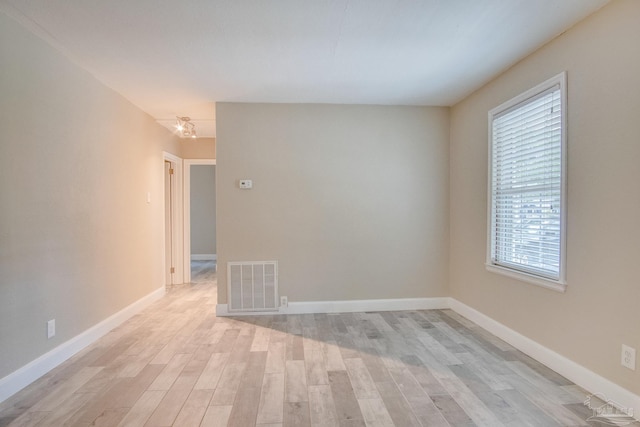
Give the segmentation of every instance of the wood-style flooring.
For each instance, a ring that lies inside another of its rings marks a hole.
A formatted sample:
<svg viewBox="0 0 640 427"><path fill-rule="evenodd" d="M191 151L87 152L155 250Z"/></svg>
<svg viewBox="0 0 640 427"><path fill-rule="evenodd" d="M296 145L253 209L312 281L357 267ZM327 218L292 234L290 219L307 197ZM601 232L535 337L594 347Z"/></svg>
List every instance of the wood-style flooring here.
<svg viewBox="0 0 640 427"><path fill-rule="evenodd" d="M0 405L0 426L297 426L546 426L572 426L599 425L585 421L593 413L582 403L589 393L450 310L293 315L216 318L214 312L216 301L215 273L205 261L194 265L193 284L171 287L166 296L57 368Z"/></svg>

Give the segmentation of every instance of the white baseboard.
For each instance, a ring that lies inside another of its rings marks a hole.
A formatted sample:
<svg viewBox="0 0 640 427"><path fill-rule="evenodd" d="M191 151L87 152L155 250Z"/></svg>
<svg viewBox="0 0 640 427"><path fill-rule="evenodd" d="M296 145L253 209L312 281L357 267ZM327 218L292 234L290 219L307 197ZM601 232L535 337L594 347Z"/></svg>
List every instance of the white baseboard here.
<svg viewBox="0 0 640 427"><path fill-rule="evenodd" d="M362 312L371 311L394 311L428 309L442 309L449 308L448 297L435 297L433 298L414 298L392 299L353 300L331 301L289 302L288 307L280 307L278 311L250 312L229 312L227 304L218 304L216 308L216 316L238 316L257 315L330 313Z"/></svg>
<svg viewBox="0 0 640 427"><path fill-rule="evenodd" d="M451 297L450 300L450 308L471 321L500 338L519 350L553 370L557 372L576 384L592 393L602 393L615 404L624 408L633 408L637 418L640 408L640 396L620 386L531 339L513 330L480 312Z"/></svg>
<svg viewBox="0 0 640 427"><path fill-rule="evenodd" d="M217 254L191 254L191 260L194 261L202 261L213 260L217 260Z"/></svg>
<svg viewBox="0 0 640 427"><path fill-rule="evenodd" d="M161 287L106 319L67 341L5 377L0 380L0 403L62 363L124 322L141 311L152 303L164 296L166 289Z"/></svg>

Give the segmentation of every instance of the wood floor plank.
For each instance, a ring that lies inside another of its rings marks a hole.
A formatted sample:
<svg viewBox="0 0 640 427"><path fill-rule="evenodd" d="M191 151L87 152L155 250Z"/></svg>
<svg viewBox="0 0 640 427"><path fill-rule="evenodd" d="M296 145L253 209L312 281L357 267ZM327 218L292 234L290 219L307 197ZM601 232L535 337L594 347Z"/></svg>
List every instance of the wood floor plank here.
<svg viewBox="0 0 640 427"><path fill-rule="evenodd" d="M455 354L450 352L447 348L431 336L425 336L418 337L418 339L427 349L433 355L444 364L449 365L459 365L463 363L457 358Z"/></svg>
<svg viewBox="0 0 640 427"><path fill-rule="evenodd" d="M465 365L456 365L448 367L485 405L488 408L493 412L504 425L517 426L520 419L518 410L509 403L502 392L507 390L493 391L488 384L479 377Z"/></svg>
<svg viewBox="0 0 640 427"><path fill-rule="evenodd" d="M395 368L389 371L393 379L402 394L409 404L414 414L423 425L431 425L445 427L449 427L449 424L423 389L418 382L411 374L409 370L405 368Z"/></svg>
<svg viewBox="0 0 640 427"><path fill-rule="evenodd" d="M439 411L452 426L467 427L471 427L476 425L466 413L452 397L448 395L439 395L430 397Z"/></svg>
<svg viewBox="0 0 640 427"><path fill-rule="evenodd" d="M283 427L311 427L310 416L310 411L308 402L284 402L284 418Z"/></svg>
<svg viewBox="0 0 640 427"><path fill-rule="evenodd" d="M396 426L411 427L419 427L422 425L413 412L408 402L402 394L393 380L385 382L377 382L376 386L387 409L391 418Z"/></svg>
<svg viewBox="0 0 640 427"><path fill-rule="evenodd" d="M152 414L148 421L148 425L159 426L171 426L191 392L195 379L190 378L186 378L186 381L179 377L164 396L157 409Z"/></svg>
<svg viewBox="0 0 640 427"><path fill-rule="evenodd" d="M272 335L268 348L265 370L266 373L284 373L285 369L286 353L286 345L285 340L286 336L283 336L281 340L274 339Z"/></svg>
<svg viewBox="0 0 640 427"><path fill-rule="evenodd" d="M120 339L106 351L102 352L102 354L91 363L90 366L99 367L103 367L107 366L113 362L117 358L127 352L128 348L132 346L136 341L133 337L120 338Z"/></svg>
<svg viewBox="0 0 640 427"><path fill-rule="evenodd" d="M287 338L287 349L286 360L304 360L304 348L303 339L300 334L290 334Z"/></svg>
<svg viewBox="0 0 640 427"><path fill-rule="evenodd" d="M285 382L284 373L265 373L262 388L257 418L257 424L274 424L283 422L283 409Z"/></svg>
<svg viewBox="0 0 640 427"><path fill-rule="evenodd" d="M50 415L50 412L38 412L34 411L32 412L26 412L14 419L6 418L2 419L4 426L17 427L27 427L36 426L45 418Z"/></svg>
<svg viewBox="0 0 640 427"><path fill-rule="evenodd" d="M360 420L364 421L364 418L347 372L344 370L342 371L332 371L328 372L330 386L338 420L342 425L345 421Z"/></svg>
<svg viewBox="0 0 640 427"><path fill-rule="evenodd" d="M575 403L573 404L568 404L564 405L567 409L571 411L575 414L580 418L586 420L593 416L594 416L593 409L590 409L582 403ZM600 422L593 419L585 422L585 426L592 427L611 427L611 423ZM637 422L633 424L627 424L631 427L636 427L636 425L640 425L640 422ZM622 420L619 420L618 423L623 424Z"/></svg>
<svg viewBox="0 0 640 427"><path fill-rule="evenodd" d="M267 351L269 347L269 343L270 339L271 331L270 329L261 327L256 330L253 340L251 344L250 351Z"/></svg>
<svg viewBox="0 0 640 427"><path fill-rule="evenodd" d="M365 365L362 359L356 358L358 359L346 359L345 363L355 395L358 399L374 399L380 397L374 382Z"/></svg>
<svg viewBox="0 0 640 427"><path fill-rule="evenodd" d="M477 426L485 426L490 427L503 425L497 416L484 404L482 400L469 389L457 376L447 369L433 370L433 374L448 392L464 410L474 422Z"/></svg>
<svg viewBox="0 0 640 427"><path fill-rule="evenodd" d="M508 419L508 424L513 425L538 426L542 425L552 427L561 425L557 421L550 417L537 406L518 391L514 389L509 390L503 390L495 392L518 414Z"/></svg>
<svg viewBox="0 0 640 427"><path fill-rule="evenodd" d="M574 403L578 403L583 404L587 398L593 394L579 386L574 384L566 385L560 386L567 394L571 396L575 399Z"/></svg>
<svg viewBox="0 0 640 427"><path fill-rule="evenodd" d="M305 362L302 360L287 360L286 364L285 387L285 402L308 402L307 380L306 377Z"/></svg>
<svg viewBox="0 0 640 427"><path fill-rule="evenodd" d="M541 376L559 386L569 386L573 384L571 381L539 362L527 355L517 350L513 349L511 351L505 352L505 359L517 360L528 366L531 369L536 372L536 374Z"/></svg>
<svg viewBox="0 0 640 427"><path fill-rule="evenodd" d="M423 363L420 358L414 355L409 356L403 356L401 359L405 366L427 394L430 396L443 395L448 395L448 393L440 383Z"/></svg>
<svg viewBox="0 0 640 427"><path fill-rule="evenodd" d="M193 354L175 354L149 387L149 390L168 390L183 370L191 358Z"/></svg>
<svg viewBox="0 0 640 427"><path fill-rule="evenodd" d="M264 371L266 366L266 352L250 352L247 361L247 365L242 377L239 388L247 388L254 387L261 388L263 380Z"/></svg>
<svg viewBox="0 0 640 427"><path fill-rule="evenodd" d="M127 360L118 371L117 376L124 378L128 377L131 378L137 376L142 370L148 364L156 357L163 347L162 345L147 345L136 354L128 355Z"/></svg>
<svg viewBox="0 0 640 427"><path fill-rule="evenodd" d="M133 407L138 400L163 369L165 365L147 365L135 378L119 378L114 381L109 388L102 393L98 399L88 402L82 410L83 414L79 419L78 423L86 422L90 423L104 414L106 410L125 407L129 408Z"/></svg>
<svg viewBox="0 0 640 427"><path fill-rule="evenodd" d="M336 342L332 339L325 342L323 348L323 352L324 358L326 362L326 371L342 371L347 370L343 360L342 355Z"/></svg>
<svg viewBox="0 0 640 427"><path fill-rule="evenodd" d="M314 349L309 350L305 350L305 364L307 380L307 385L315 385L328 384L328 380L326 364L323 351L320 349L316 349L314 345Z"/></svg>
<svg viewBox="0 0 640 427"><path fill-rule="evenodd" d="M166 393L166 391L160 390L149 390L144 393L118 425L120 427L138 427L143 426L156 408Z"/></svg>
<svg viewBox="0 0 640 427"><path fill-rule="evenodd" d="M343 334L339 335L336 335L336 341L339 347L341 355L343 359L356 358L360 357L359 351L357 349L354 342L348 334Z"/></svg>
<svg viewBox="0 0 640 427"><path fill-rule="evenodd" d="M312 426L338 426L338 419L330 387L329 385L311 385L308 387L309 397L310 421Z"/></svg>
<svg viewBox="0 0 640 427"><path fill-rule="evenodd" d="M122 421L131 408L112 408L106 409L90 424L82 422L81 424L76 423L71 426L80 426L85 427L89 425L92 427L111 427L116 426Z"/></svg>
<svg viewBox="0 0 640 427"><path fill-rule="evenodd" d="M41 420L38 424L40 426L64 426L74 424L81 416L80 410L84 404L90 400L95 398L95 394L79 393L74 393L62 402L55 410L50 412L48 416Z"/></svg>
<svg viewBox="0 0 640 427"><path fill-rule="evenodd" d="M229 358L229 353L212 353L212 354L197 382L193 388L197 390L215 390L216 387L226 364Z"/></svg>
<svg viewBox="0 0 640 427"><path fill-rule="evenodd" d="M473 372L493 390L504 390L513 388L509 383L503 380L501 375L489 365L480 361L477 357L470 353L461 353L457 355L458 359L462 361L465 367Z"/></svg>
<svg viewBox="0 0 640 427"><path fill-rule="evenodd" d="M209 403L213 395L213 390L193 390L187 399L184 405L178 414L175 421L172 426L175 427L184 427L199 426L208 408Z"/></svg>
<svg viewBox="0 0 640 427"><path fill-rule="evenodd" d="M584 424L584 421L578 417L572 412L563 406L563 400L558 400L557 396L547 393L548 388L546 387L542 390L538 389L526 379L516 375L504 376L510 384L549 416L555 420L561 425L566 426L579 426Z"/></svg>
<svg viewBox="0 0 640 427"><path fill-rule="evenodd" d="M236 363L229 362L226 365L218 383L212 399L212 404L221 406L232 405L235 399L236 394L245 371L247 363L246 362Z"/></svg>
<svg viewBox="0 0 640 427"><path fill-rule="evenodd" d="M209 406L206 411L204 416L201 422L200 427L227 427L232 408L232 405L228 405L226 406Z"/></svg>
<svg viewBox="0 0 640 427"><path fill-rule="evenodd" d="M546 395L551 397L556 401L562 404L566 404L575 403L575 398L556 384L532 370L531 368L519 361L504 363L513 371L518 374L517 377L522 378ZM504 377L507 378L515 378L512 374Z"/></svg>
<svg viewBox="0 0 640 427"><path fill-rule="evenodd" d="M256 352L251 352L251 348L254 336L253 335L254 331L250 328L243 328L239 330L239 334L233 345L233 349L231 350L230 359L236 361L248 361L250 354L257 353L266 353L266 351Z"/></svg>
<svg viewBox="0 0 640 427"><path fill-rule="evenodd" d="M68 380L64 382L50 392L50 394L32 407L31 411L41 412L52 411L56 409L68 398L75 392L103 369L103 367L87 367L82 369Z"/></svg>
<svg viewBox="0 0 640 427"><path fill-rule="evenodd" d="M395 427L395 426L381 398L375 399L359 399L358 401L367 427Z"/></svg>
<svg viewBox="0 0 640 427"><path fill-rule="evenodd" d="M165 345L159 353L152 359L151 363L164 365L168 364L177 352L184 353L182 350L185 346L188 337L182 336L175 336L169 343Z"/></svg>
<svg viewBox="0 0 640 427"><path fill-rule="evenodd" d="M255 425L261 394L261 387L243 387L238 390L229 418L228 425L230 427L239 427Z"/></svg>
<svg viewBox="0 0 640 427"><path fill-rule="evenodd" d="M374 347L369 349L365 349L361 354L361 358L369 373L371 377L374 382L381 382L392 381L390 374L383 361L381 360L380 355Z"/></svg>

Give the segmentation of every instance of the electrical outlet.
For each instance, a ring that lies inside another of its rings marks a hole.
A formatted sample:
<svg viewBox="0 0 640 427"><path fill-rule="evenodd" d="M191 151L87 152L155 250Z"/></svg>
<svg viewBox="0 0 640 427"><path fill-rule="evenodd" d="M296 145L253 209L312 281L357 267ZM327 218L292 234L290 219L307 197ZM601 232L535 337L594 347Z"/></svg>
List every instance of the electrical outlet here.
<svg viewBox="0 0 640 427"><path fill-rule="evenodd" d="M288 300L287 296L281 296L280 299L280 303L281 307L288 307Z"/></svg>
<svg viewBox="0 0 640 427"><path fill-rule="evenodd" d="M622 346L621 365L632 370L635 370L636 362L636 349L623 344Z"/></svg>
<svg viewBox="0 0 640 427"><path fill-rule="evenodd" d="M54 319L47 321L47 338L50 339L55 336L55 319Z"/></svg>

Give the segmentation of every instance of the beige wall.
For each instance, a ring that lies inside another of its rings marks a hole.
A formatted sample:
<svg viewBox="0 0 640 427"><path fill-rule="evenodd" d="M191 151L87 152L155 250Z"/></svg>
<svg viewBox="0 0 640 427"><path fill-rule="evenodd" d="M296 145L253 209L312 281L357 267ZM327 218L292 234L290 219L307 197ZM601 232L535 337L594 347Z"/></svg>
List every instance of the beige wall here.
<svg viewBox="0 0 640 427"><path fill-rule="evenodd" d="M200 138L194 139L182 138L180 141L180 157L184 159L215 159L216 155L216 138Z"/></svg>
<svg viewBox="0 0 640 427"><path fill-rule="evenodd" d="M218 261L223 267L227 261L279 260L281 295L287 295L291 301L313 301L446 296L448 277L448 160L449 112L447 108L222 103L217 105L217 205ZM226 302L226 271L219 269L219 302ZM253 179L253 190L239 190L238 179Z"/></svg>
<svg viewBox="0 0 640 427"><path fill-rule="evenodd" d="M191 251L191 255L204 254L216 254L216 206L215 183L215 165L190 165L190 233Z"/></svg>
<svg viewBox="0 0 640 427"><path fill-rule="evenodd" d="M634 372L620 366L621 343L640 349L640 90L640 24L640 1L615 1L518 64L495 80L452 108L451 163L451 234L450 271L452 296L513 329L634 392L640 394L640 368ZM568 71L568 205L567 292L559 293L485 271L487 229L487 111L563 70Z"/></svg>
<svg viewBox="0 0 640 427"><path fill-rule="evenodd" d="M178 153L178 140L153 120L0 12L0 116L2 120L0 151L0 379L162 286L163 234L163 167L162 150ZM47 341L45 321L56 318L57 336ZM151 204L146 204L147 192L151 192Z"/></svg>

